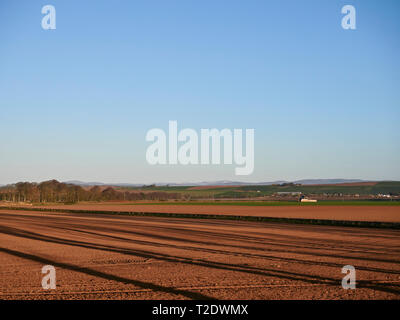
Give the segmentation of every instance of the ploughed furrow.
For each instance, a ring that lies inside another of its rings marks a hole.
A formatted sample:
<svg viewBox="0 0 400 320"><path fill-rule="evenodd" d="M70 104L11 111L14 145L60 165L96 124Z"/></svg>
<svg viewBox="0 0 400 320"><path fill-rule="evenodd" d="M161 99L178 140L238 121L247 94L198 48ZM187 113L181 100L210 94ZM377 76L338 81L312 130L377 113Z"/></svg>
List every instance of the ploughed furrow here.
<svg viewBox="0 0 400 320"><path fill-rule="evenodd" d="M305 225L245 221L184 219L173 218L97 215L81 213L2 210L0 212L0 299L246 299L400 299L400 230L331 226ZM45 265L53 265L56 271L56 290L43 290L41 269ZM346 265L353 265L356 270L356 290L344 290L341 285L344 275L341 268Z"/></svg>

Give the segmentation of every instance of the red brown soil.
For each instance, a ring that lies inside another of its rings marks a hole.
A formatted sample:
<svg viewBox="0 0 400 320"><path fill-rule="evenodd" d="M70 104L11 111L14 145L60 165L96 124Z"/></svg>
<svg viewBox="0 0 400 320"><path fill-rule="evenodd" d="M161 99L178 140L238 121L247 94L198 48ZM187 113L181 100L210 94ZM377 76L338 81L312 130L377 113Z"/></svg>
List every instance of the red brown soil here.
<svg viewBox="0 0 400 320"><path fill-rule="evenodd" d="M290 218L318 219L339 220L368 221L391 222L400 222L400 206L380 206L376 205L366 206L358 206L352 205L336 206L255 206L221 205L172 205L174 204L162 205L124 204L98 203L100 204L53 205L55 206L45 206L47 208L89 210L110 211L143 212L174 213L213 214L247 216L279 217Z"/></svg>
<svg viewBox="0 0 400 320"><path fill-rule="evenodd" d="M400 299L400 231L396 230L281 224L239 221L122 216L69 213L51 213L0 209L0 299L204 299L208 298L227 299ZM44 290L41 286L41 268L45 265L52 265L56 268L57 290ZM356 268L357 290L344 290L341 286L343 265L352 265Z"/></svg>

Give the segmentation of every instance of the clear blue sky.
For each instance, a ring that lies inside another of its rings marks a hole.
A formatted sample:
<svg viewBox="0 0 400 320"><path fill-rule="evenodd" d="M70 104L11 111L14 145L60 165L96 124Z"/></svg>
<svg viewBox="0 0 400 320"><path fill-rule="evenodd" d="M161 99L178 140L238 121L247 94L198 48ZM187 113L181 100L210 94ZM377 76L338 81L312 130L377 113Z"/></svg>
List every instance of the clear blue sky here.
<svg viewBox="0 0 400 320"><path fill-rule="evenodd" d="M0 8L0 185L23 180L38 181L48 179L144 183L239 179L234 173L234 166L150 166L145 159L147 130L158 127L167 130L168 120L177 120L179 128L255 128L255 169L252 175L239 178L244 181L269 181L279 179L325 178L400 179L400 1L277 0L273 1L238 0L78 1L73 0L20 1L2 0ZM346 4L353 4L357 11L357 30L344 30L341 26L341 7ZM41 7L50 3L56 7L57 29L46 31L41 28Z"/></svg>

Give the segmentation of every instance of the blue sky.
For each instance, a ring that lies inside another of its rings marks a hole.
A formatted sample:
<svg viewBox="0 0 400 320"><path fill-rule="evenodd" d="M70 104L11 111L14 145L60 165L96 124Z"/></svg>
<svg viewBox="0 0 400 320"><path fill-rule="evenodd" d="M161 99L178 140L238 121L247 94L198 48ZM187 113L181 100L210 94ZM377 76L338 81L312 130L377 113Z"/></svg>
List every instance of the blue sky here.
<svg viewBox="0 0 400 320"><path fill-rule="evenodd" d="M49 179L144 183L219 180L268 181L280 179L292 180L306 178L348 178L400 180L400 2L396 0L374 0L352 1L320 0L240 1L236 0L80 1L17 1L5 0L0 3L0 156L0 185L23 180L38 181ZM149 143L145 141L146 131L158 127L167 130L169 120L177 120L179 129L188 128L255 128L255 169L252 175L241 177L234 176L234 166L151 166L146 162L145 153ZM341 26L341 7L347 4L355 5L357 15L357 30L344 30ZM41 29L41 7L50 3L56 7L57 30Z"/></svg>

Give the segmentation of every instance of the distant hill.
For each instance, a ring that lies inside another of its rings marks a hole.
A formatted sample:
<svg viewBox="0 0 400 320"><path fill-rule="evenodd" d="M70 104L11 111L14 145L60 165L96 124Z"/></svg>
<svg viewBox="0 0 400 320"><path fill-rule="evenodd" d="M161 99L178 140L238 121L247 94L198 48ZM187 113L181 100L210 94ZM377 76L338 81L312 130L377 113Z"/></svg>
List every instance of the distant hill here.
<svg viewBox="0 0 400 320"><path fill-rule="evenodd" d="M281 181L250 183L239 181L226 181L228 180L179 184L135 184L123 183L107 184L100 182L84 182L77 180L70 180L63 186L67 189L72 188L71 184L78 185L88 191L93 186L99 186L102 191L106 190L110 191L108 187L115 187L114 192L122 189L129 190L133 194L143 192L156 192L179 193L189 197L222 199L231 198L254 198L273 195L276 193L289 193L293 192L306 194L332 195L336 196L347 195L391 195L395 196L400 195L400 181L366 181L359 179L304 179L291 182ZM49 185L60 184L58 181L52 180L41 183ZM7 191L12 185L1 187L1 191Z"/></svg>
<svg viewBox="0 0 400 320"><path fill-rule="evenodd" d="M370 180L352 179L303 179L301 180L291 181L281 180L265 182L254 182L232 181L228 180L210 181L195 182L179 183L154 183L155 185L160 186L224 186L235 186L258 185L273 185L287 183L292 183L306 185L336 184L349 183L370 182ZM69 181L64 181L64 183L73 184L83 186L104 186L104 185L120 187L140 187L147 184L139 183L113 183L91 182L85 182L77 180L71 180Z"/></svg>
<svg viewBox="0 0 400 320"><path fill-rule="evenodd" d="M144 185L145 184L140 184L122 183L110 184L99 182L86 182L78 180L70 180L68 181L63 181L63 183L70 184L72 184L82 186L110 186L129 187L139 187Z"/></svg>
<svg viewBox="0 0 400 320"><path fill-rule="evenodd" d="M235 186L258 185L272 185L288 183L292 183L306 185L332 184L353 183L365 182L369 182L372 180L350 179L303 179L301 180L291 181L281 180L265 182L254 182L232 181L227 180L215 181L194 182L182 183L154 183L158 186L163 186L167 185L172 186Z"/></svg>
<svg viewBox="0 0 400 320"><path fill-rule="evenodd" d="M297 184L307 185L326 184L334 184L351 183L366 182L370 182L371 180L351 179L304 179L302 180L298 180L293 182Z"/></svg>
<svg viewBox="0 0 400 320"><path fill-rule="evenodd" d="M78 185L83 186L100 186L105 184L101 182L85 182L77 180L70 180L68 181L63 181L63 183L70 184Z"/></svg>

